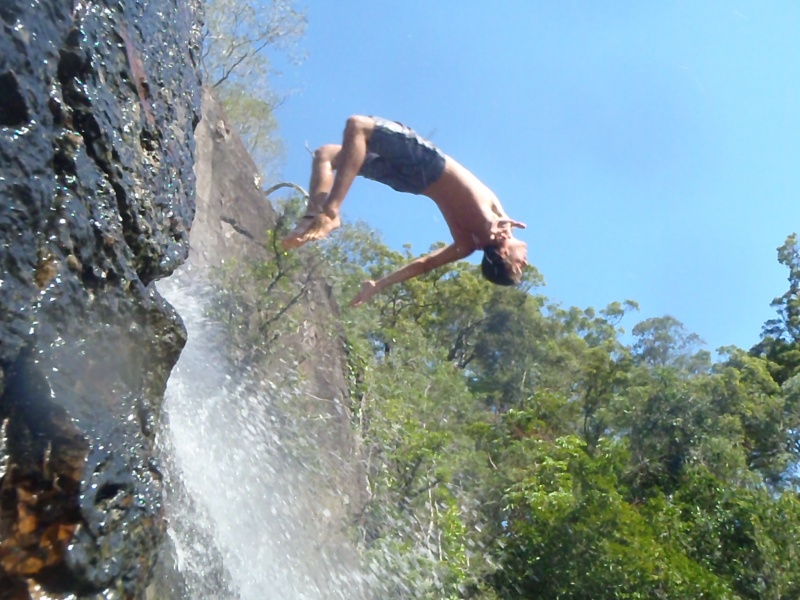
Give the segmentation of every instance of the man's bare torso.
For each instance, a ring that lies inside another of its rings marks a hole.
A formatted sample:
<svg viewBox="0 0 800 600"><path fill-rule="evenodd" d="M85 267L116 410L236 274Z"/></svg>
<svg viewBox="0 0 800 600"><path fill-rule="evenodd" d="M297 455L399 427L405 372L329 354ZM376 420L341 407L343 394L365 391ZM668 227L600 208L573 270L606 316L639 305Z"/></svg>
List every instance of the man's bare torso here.
<svg viewBox="0 0 800 600"><path fill-rule="evenodd" d="M503 213L496 195L472 173L451 157L446 155L445 169L440 178L434 183L424 190L423 194L431 198L436 203L449 227L455 243L463 250L472 251L483 248L491 243L491 226Z"/></svg>

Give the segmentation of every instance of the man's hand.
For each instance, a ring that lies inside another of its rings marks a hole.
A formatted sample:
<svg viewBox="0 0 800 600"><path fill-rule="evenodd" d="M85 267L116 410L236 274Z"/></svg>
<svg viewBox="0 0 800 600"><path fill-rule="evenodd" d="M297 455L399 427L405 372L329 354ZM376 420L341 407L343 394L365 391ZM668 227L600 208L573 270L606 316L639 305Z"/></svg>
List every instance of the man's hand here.
<svg viewBox="0 0 800 600"><path fill-rule="evenodd" d="M392 285L403 282L428 272L436 268L456 261L466 257L472 252L473 248L467 245L460 246L454 243L445 247L441 247L426 255L419 257L397 270L376 281L368 280L362 282L360 291L355 298L351 301L350 306L357 306L369 300L378 292Z"/></svg>
<svg viewBox="0 0 800 600"><path fill-rule="evenodd" d="M360 305L368 301L377 293L378 289L375 281L370 280L366 280L362 282L360 290L354 299L350 302L350 306L353 307Z"/></svg>
<svg viewBox="0 0 800 600"><path fill-rule="evenodd" d="M500 218L492 224L490 232L490 239L495 240L508 239L512 237L512 228L515 227L522 229L527 228L524 223L507 218Z"/></svg>

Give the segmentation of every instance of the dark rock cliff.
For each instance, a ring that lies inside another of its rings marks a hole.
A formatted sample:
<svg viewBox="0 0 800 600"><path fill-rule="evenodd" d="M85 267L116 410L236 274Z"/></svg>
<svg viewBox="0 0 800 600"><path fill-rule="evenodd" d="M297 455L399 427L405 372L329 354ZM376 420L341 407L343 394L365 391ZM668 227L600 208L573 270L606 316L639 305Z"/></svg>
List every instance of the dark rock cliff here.
<svg viewBox="0 0 800 600"><path fill-rule="evenodd" d="M153 281L172 272L187 257L189 228L194 214L193 129L199 119L199 0L65 2L57 0L1 0L0 11L0 263L0 597L53 598L103 594L104 598L141 598L164 532L161 475L153 454L154 423L158 419L166 380L186 339L180 319L152 287Z"/></svg>

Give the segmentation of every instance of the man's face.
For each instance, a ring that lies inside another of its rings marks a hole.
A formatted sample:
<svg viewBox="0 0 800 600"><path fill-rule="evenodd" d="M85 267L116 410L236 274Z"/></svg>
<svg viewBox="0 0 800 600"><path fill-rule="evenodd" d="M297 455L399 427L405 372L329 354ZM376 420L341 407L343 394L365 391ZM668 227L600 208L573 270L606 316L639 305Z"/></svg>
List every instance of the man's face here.
<svg viewBox="0 0 800 600"><path fill-rule="evenodd" d="M512 237L501 241L499 245L499 252L513 264L514 274L519 275L523 272L524 268L528 264L527 259L527 244L521 240Z"/></svg>

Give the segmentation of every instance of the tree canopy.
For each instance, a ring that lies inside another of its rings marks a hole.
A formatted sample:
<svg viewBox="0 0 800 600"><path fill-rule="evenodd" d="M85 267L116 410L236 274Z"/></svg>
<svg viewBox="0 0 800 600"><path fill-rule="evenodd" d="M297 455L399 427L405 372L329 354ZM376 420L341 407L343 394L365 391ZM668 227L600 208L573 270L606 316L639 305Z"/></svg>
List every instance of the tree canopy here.
<svg viewBox="0 0 800 600"><path fill-rule="evenodd" d="M714 359L701 340L672 315L646 319L625 329L639 307L634 300L617 301L602 309L565 307L540 293L542 274L530 266L520 288L496 288L482 280L478 267L461 261L391 288L356 310L345 307L363 279L376 279L415 257L411 249L391 250L364 224L346 225L327 240L286 255L277 244L305 199L289 199L267 245L270 259L256 264L232 264L217 272L216 318L227 326L230 356L248 367L259 361L291 362L279 338L299 328L304 318L300 301L319 273L329 282L343 310L332 328L345 342L352 431L365 473L366 499L349 524L366 569L378 574L376 594L385 598L566 599L795 599L800 597L800 501L797 472L800 449L800 246L794 233L778 249L778 261L788 269L789 289L772 303L777 315L764 324L761 339L748 350L728 346ZM244 1L215 0L209 6L205 63L208 81L222 90L229 111L251 145L271 157L274 97L266 84L272 69L262 50L268 47L291 50L303 30L306 16L289 2L276 0L263 11Z"/></svg>
<svg viewBox="0 0 800 600"><path fill-rule="evenodd" d="M273 112L284 101L287 91L279 91L275 82L281 71L275 65L275 59L281 57L290 64L300 62L303 58L299 43L305 31L307 20L305 11L298 8L293 0L209 0L206 4L206 17L203 32L202 62L205 84L214 89L223 105L230 120L236 127L244 143L265 177L272 177L283 151L280 138L275 133L278 126Z"/></svg>
<svg viewBox="0 0 800 600"><path fill-rule="evenodd" d="M617 302L600 310L561 307L538 292L542 276L531 266L520 289L497 288L483 281L476 266L459 262L387 290L366 306L342 310L341 333L346 341L353 427L366 469L368 499L351 524L364 560L392 576L382 579L384 598L796 598L800 593L800 571L796 541L800 528L800 505L796 477L800 423L800 378L796 361L797 239L790 235L778 256L790 270L790 290L773 303L779 316L765 325L763 338L750 352L731 346L715 362L698 337L671 315L635 323L628 338L622 326L638 308L634 301ZM401 253L385 247L377 233L358 223L342 228L325 243L306 248L246 276L258 278L294 261L295 277L286 276L284 293L303 287L301 274L311 260L326 275L343 307L364 278L375 278L415 257L408 247ZM281 326L291 327L290 310L281 314ZM226 290L243 284L227 281Z"/></svg>

